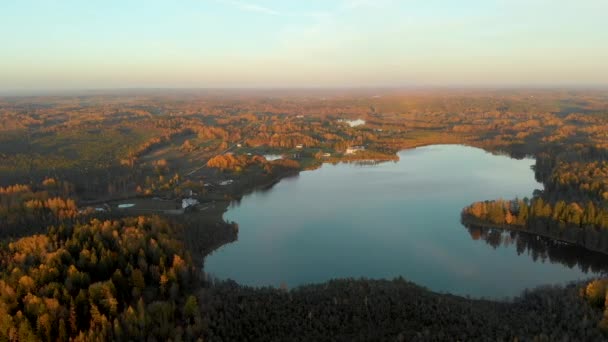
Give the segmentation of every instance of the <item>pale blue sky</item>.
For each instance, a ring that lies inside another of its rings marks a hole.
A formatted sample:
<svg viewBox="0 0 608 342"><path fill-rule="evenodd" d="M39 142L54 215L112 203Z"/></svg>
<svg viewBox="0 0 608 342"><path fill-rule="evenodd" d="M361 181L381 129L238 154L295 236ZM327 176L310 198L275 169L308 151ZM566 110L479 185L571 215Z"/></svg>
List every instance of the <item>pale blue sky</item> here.
<svg viewBox="0 0 608 342"><path fill-rule="evenodd" d="M608 1L604 0L320 0L186 0L164 1L106 0L8 0L0 2L0 90L136 87L254 87L469 86L591 86L608 84Z"/></svg>

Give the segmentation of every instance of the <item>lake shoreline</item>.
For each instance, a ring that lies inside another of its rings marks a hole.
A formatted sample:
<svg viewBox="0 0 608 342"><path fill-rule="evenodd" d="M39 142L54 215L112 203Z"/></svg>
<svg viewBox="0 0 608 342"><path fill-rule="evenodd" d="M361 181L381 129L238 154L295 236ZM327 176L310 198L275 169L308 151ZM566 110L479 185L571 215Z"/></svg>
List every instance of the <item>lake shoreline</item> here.
<svg viewBox="0 0 608 342"><path fill-rule="evenodd" d="M246 335L253 339L287 340L297 336L304 340L324 340L332 337L322 333L330 329L340 336L353 340L381 339L386 340L443 340L450 339L471 340L483 338L490 340L512 340L516 336L532 339L541 337L549 341L552 337L567 336L571 331L560 331L554 327L566 327L568 322L584 317L588 318L574 335L586 340L602 340L602 335L595 327L603 313L587 304L580 294L588 280L571 281L565 284L555 285L551 282L522 290L516 296L504 297L469 296L432 290L423 285L400 277L377 279L344 277L287 288L271 286L250 286L229 280L220 280L208 277L201 292L201 298L210 309L205 319L214 326L213 337L222 340L229 340ZM271 188L286 177L278 177L274 182L243 192L239 199L259 189ZM228 202L217 218L222 222L231 202ZM272 330L260 330L250 328L264 326L268 322L273 322ZM342 316L341 324L337 327L331 323ZM459 334L463 327L467 327L468 334ZM398 152L414 149L409 147ZM547 331L551 331L550 335L543 335Z"/></svg>
<svg viewBox="0 0 608 342"><path fill-rule="evenodd" d="M485 159L492 160L491 158L498 157L498 161L502 160L498 165L509 165L511 159L515 163L519 162L505 154L497 154L492 151L490 151L479 149L473 146L465 145L441 144L430 144L429 146L442 146L441 148L435 149L431 148L423 154L407 154L414 149L408 149L400 150L398 156L401 158L405 158L406 155L408 159L403 159L403 165L412 165L412 160L419 160L416 158L430 158L436 160L442 160L442 159L438 157L442 155L437 153L447 153L452 156L447 158L449 158L448 164L460 157L455 157L454 154L457 151L461 151L456 147L458 146L475 151L476 158L486 158L481 160L482 163ZM323 283L325 281L321 278L331 279L325 276L319 277L315 277L306 279L305 275L298 276L298 280L295 281L291 278L286 278L277 279L286 276L284 274L276 279L268 282L264 284L258 281L250 282L245 281L242 286L251 286L262 287L274 284L270 286L279 286L279 284L283 282L283 279L291 286L298 286L298 284ZM500 294L501 291L481 291L478 295L476 290L463 290L466 288L461 284L459 283L454 291L448 290L449 286L446 287L440 286L435 290L446 293L447 292L463 296L468 294L474 296L490 296L494 298L500 298L504 296L510 297L517 295L518 292L511 290L504 291L506 294ZM408 268L409 266L405 268L400 268L403 270L409 270L407 271L395 271L391 271L380 273L375 272L371 273L365 273L365 271L359 272L339 272L333 274L335 274L334 278L338 278L356 276L370 277L374 279L389 279L395 276L411 274L416 274L414 269ZM218 263L212 260L213 266L209 266L207 262L207 258L205 258L205 263L202 268L207 272L213 276L221 277L219 278L224 279L240 279L233 274L241 274L236 271L240 268L234 268L229 265L225 265L222 263ZM259 223L255 226L251 226L251 223L246 223L252 220L241 221L244 219L238 216L233 216L227 217L225 214L228 211L224 211L224 214L222 217L225 218L225 221L235 222L240 225L246 224L248 228L255 228L259 225L261 227L267 226L270 223L263 221L255 221ZM304 203L308 203L307 200L292 201L287 198L281 197L280 201L283 203L290 202L292 206L299 207L303 207ZM524 195L530 190L531 193L530 186L525 183L521 183L522 184L519 188L524 190L517 190L520 191L513 194ZM329 172L334 175L336 181L341 178L340 174L341 170L334 168L330 167L325 173ZM533 179L532 175L528 176L526 175L530 172L527 166L522 167L520 163L520 166L516 166L517 169L522 171L518 171L521 177L521 173L524 172L526 178ZM382 165L386 165L391 171L394 175L394 172L403 172L397 170L405 170L401 167L397 166L390 166L397 164L390 163L388 164L380 164ZM241 234L239 234L239 243L243 244L244 239L248 239L247 236L251 236L252 232L250 230L247 235L241 228ZM542 282L528 281L526 286L532 288L536 286L541 286L547 283ZM498 193L494 190L490 190L488 193L487 191L477 194L479 195L484 193L486 194L482 196L493 196L497 194L501 194L499 189ZM471 198L470 194L465 201L467 203L457 204L457 212L459 213L462 208L466 205ZM563 283L568 281L568 276L564 275L562 276L558 276L556 282ZM410 279L425 286L429 286L431 284L427 282L421 282L421 279L419 275L419 279L415 277ZM280 182L284 177L280 178L277 178L271 185L265 184L266 186L257 187L257 189L262 188L266 188ZM484 288L489 289L488 284L489 284L496 280L491 281L485 281L479 285L480 288ZM306 187L312 186L316 189L318 185L313 185L313 183L302 183L298 186L308 188ZM441 274L439 268L433 268L426 272L432 272L428 274ZM280 226L280 222L284 222L280 215L272 219ZM306 179L311 179L310 177L316 173L306 173L306 176L300 181L306 181ZM454 225L461 227L458 219L452 220L451 218L450 221ZM450 234L454 234L459 235L458 230L449 229ZM271 197L273 196L262 195L259 199L263 201L259 203L264 203L264 198ZM232 246L226 249L230 251L229 253L232 253L231 249L238 249L238 246ZM549 274L557 272L557 268L551 268L552 271L548 271L547 275ZM332 186L330 193L337 191L339 193L343 193ZM444 164L443 160L436 163L432 165L440 166ZM573 279L582 279L586 277L585 275L570 278ZM512 189L509 185L503 185L501 189ZM521 264L523 265L528 261L517 261L516 265L517 264ZM255 209L251 208L255 212L259 212L259 210L265 210L257 207ZM212 255L213 254L216 259L215 252L218 250L216 249L208 255ZM287 186L290 190L294 185L288 184L284 186ZM277 252L273 252L275 256L273 257L275 258L281 253ZM418 180L417 183L422 184L422 183L426 184L425 181ZM534 160L530 160L523 163L534 163ZM410 199L406 199L406 201L412 201L409 195L405 197ZM312 182L318 182L319 178L315 177L311 178L317 180ZM342 216L341 212L336 212L335 215ZM493 169L495 162L491 162L492 166L488 166ZM227 272L221 272L222 269L231 270ZM248 193L255 192L255 188L249 191ZM376 184L371 178L370 180L371 184ZM482 253L494 253L491 251L485 251ZM453 206L449 209L451 213L454 209ZM446 220L434 221L437 222L447 222ZM577 269L577 272L584 271L584 269ZM442 279L448 276L443 275L439 277ZM362 169L358 169L362 172L369 172ZM226 254L226 250L222 251L222 255ZM250 250L251 246L248 246L246 250ZM281 186L279 189L288 189ZM269 232L264 234L277 234ZM513 258L518 258L514 253ZM472 192L473 198L478 198L473 194ZM354 195L350 195L359 198L358 195ZM254 231L253 234L255 235L259 234ZM533 266L538 270L539 266ZM497 295L492 294L493 292L497 292ZM319 211L313 211L316 212L323 212L323 210ZM588 277L594 276L591 273ZM429 154L432 150L434 154ZM243 197L247 194L245 192L242 197ZM419 166L424 169L425 166ZM510 190L508 190L507 193L511 193ZM383 177L381 173L379 177ZM255 219L255 215L251 218ZM315 234L313 231L309 233ZM326 241L324 237L322 241ZM240 247L245 246L239 244ZM216 247L224 247L219 245ZM465 257L464 261L469 257ZM441 283L446 283L445 280ZM330 199L331 202L335 200ZM342 206L347 205L343 203ZM416 269L420 267L417 265ZM320 217L321 221L323 216ZM343 234L341 233L334 233L337 234ZM410 160L409 158L415 158ZM430 175L429 177L435 177ZM349 182L344 184L350 184ZM297 189L303 189L302 187ZM250 201L245 203L251 203ZM230 210L230 207L226 208ZM296 262L302 262L301 260ZM486 266L482 266L482 270L483 268ZM271 279L270 277L265 279ZM322 183L316 183L319 184L324 184ZM502 192L504 195L504 190ZM258 203L258 200L255 201ZM252 257L250 256L245 258ZM348 172L345 176L347 176ZM218 271L216 274L216 270ZM418 202L417 200L414 201Z"/></svg>

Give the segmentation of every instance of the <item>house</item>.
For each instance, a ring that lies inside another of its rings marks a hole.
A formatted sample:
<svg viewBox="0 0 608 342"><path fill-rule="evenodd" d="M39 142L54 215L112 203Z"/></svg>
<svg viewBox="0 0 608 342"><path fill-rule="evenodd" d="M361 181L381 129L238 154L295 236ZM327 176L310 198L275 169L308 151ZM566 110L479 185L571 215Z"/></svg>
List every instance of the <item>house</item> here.
<svg viewBox="0 0 608 342"><path fill-rule="evenodd" d="M195 206L199 203L198 200L197 200L193 198L185 198L183 199L182 200L182 208L184 209Z"/></svg>
<svg viewBox="0 0 608 342"><path fill-rule="evenodd" d="M365 147L363 146L351 146L353 147L348 147L345 152L345 154L350 155L350 154L354 154L360 151L364 151L365 149Z"/></svg>
<svg viewBox="0 0 608 342"><path fill-rule="evenodd" d="M182 195L184 196L191 197L196 195L196 193L191 189L187 188L182 191Z"/></svg>

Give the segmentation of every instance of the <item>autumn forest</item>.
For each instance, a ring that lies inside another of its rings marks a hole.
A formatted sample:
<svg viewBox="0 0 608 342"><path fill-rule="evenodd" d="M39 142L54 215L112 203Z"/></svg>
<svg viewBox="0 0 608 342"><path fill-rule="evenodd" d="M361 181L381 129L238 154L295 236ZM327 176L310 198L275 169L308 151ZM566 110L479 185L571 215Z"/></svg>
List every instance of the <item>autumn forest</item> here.
<svg viewBox="0 0 608 342"><path fill-rule="evenodd" d="M310 90L214 90L90 92L75 96L0 96L0 340L12 341L147 340L151 341L326 340L573 340L603 340L608 334L608 277L531 289L510 300L471 298L435 292L408 281L407 274L395 279L337 279L324 283L294 287L248 287L228 279L218 279L205 271L205 258L217 249L238 239L240 223L223 220L225 211L249 193L272 187L282 180L329 164L394 162L399 151L437 144L465 145L517 159L534 158L533 174L542 187L526 198L482 198L461 209L462 233L491 241L492 232L540 237L567 249L569 245L608 255L608 94L601 90L396 90L392 89ZM569 255L567 262L577 263L576 255Z"/></svg>

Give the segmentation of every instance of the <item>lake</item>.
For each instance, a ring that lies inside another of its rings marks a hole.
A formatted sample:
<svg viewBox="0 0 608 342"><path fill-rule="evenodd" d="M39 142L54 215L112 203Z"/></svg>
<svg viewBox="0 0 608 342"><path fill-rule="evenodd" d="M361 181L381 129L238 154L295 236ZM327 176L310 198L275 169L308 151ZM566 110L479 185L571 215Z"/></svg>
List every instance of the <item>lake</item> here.
<svg viewBox="0 0 608 342"><path fill-rule="evenodd" d="M526 234L465 227L460 223L460 210L474 201L532 196L534 189L542 189L542 184L536 182L532 171L533 159L514 160L506 156L490 154L480 149L457 145L434 145L399 152L400 161L375 165L327 164L316 170L302 172L299 176L282 180L272 188L247 195L225 213L225 219L239 223L238 241L221 247L206 259L204 271L222 279L230 278L244 285L261 286L285 284L289 287L347 277L392 278L400 276L435 291L480 297L508 297L520 294L522 290L546 284L565 283L590 277L600 272L608 260L605 256L576 247Z"/></svg>

